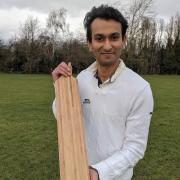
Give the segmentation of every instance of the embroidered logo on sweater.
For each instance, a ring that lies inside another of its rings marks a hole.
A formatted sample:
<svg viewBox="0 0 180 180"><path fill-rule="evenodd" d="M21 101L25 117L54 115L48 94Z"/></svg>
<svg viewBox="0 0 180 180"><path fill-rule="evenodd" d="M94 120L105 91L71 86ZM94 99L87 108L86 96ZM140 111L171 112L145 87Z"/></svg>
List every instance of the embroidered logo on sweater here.
<svg viewBox="0 0 180 180"><path fill-rule="evenodd" d="M83 104L90 104L90 99L84 99Z"/></svg>

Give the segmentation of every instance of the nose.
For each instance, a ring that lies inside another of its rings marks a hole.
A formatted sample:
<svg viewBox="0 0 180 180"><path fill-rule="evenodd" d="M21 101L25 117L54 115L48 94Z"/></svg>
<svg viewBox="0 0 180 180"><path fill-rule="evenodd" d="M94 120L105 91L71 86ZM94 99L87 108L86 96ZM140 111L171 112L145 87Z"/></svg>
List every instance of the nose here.
<svg viewBox="0 0 180 180"><path fill-rule="evenodd" d="M110 51L112 48L111 41L110 43L109 39L105 39L107 40L104 42L104 50L106 51Z"/></svg>

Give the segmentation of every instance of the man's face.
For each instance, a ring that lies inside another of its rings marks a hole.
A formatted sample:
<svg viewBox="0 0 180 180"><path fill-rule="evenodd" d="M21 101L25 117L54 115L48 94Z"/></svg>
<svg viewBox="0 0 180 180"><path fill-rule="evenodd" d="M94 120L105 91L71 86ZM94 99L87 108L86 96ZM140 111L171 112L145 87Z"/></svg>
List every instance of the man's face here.
<svg viewBox="0 0 180 180"><path fill-rule="evenodd" d="M110 66L116 63L120 57L121 51L126 40L125 37L123 40L122 35L122 30L121 25L119 22L112 20L106 20L98 18L97 18L92 22L91 26L92 40L92 42L88 42L89 48L95 56L97 63L102 66Z"/></svg>

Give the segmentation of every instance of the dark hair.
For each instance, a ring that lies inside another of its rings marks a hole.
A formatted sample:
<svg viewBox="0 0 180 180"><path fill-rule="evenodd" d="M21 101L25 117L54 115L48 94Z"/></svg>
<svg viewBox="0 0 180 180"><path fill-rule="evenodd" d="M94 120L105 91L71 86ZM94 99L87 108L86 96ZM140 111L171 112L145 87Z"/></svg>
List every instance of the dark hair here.
<svg viewBox="0 0 180 180"><path fill-rule="evenodd" d="M97 18L105 19L106 20L110 20L110 19L114 20L118 22L122 25L122 37L124 38L126 31L128 27L128 23L126 19L124 17L119 11L119 10L107 5L102 5L98 7L93 7L86 15L84 19L84 27L86 31L86 35L87 41L91 42L92 40L91 23Z"/></svg>

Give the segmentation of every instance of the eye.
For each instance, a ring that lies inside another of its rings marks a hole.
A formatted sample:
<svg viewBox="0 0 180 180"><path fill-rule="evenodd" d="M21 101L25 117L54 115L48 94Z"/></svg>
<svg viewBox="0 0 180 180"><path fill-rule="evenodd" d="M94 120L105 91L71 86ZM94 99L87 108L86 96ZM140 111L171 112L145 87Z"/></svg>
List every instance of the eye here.
<svg viewBox="0 0 180 180"><path fill-rule="evenodd" d="M119 40L120 36L119 34L113 34L111 37L112 40L115 41Z"/></svg>
<svg viewBox="0 0 180 180"><path fill-rule="evenodd" d="M104 39L104 37L102 36L95 36L95 40L99 42L102 42Z"/></svg>

